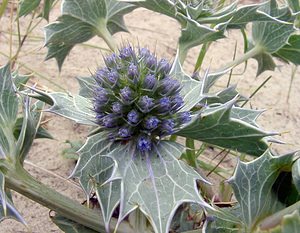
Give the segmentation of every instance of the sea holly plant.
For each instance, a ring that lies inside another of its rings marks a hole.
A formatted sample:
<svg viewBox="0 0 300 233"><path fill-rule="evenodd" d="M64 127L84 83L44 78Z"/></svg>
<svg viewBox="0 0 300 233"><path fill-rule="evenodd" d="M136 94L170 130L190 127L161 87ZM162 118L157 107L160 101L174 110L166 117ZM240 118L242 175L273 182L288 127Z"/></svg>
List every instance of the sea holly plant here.
<svg viewBox="0 0 300 233"><path fill-rule="evenodd" d="M68 233L121 232L153 232L157 233L180 232L249 232L253 233L276 232L296 233L300 227L300 161L298 152L281 155L274 154L270 146L277 132L263 130L256 122L262 111L244 108L248 99L239 94L235 87L229 84L223 89L216 90L215 82L236 66L252 58L258 61L257 76L266 70L275 70L274 58L279 58L285 62L299 65L299 1L291 0L282 5L273 0L251 5L241 5L236 2L219 1L145 0L120 1L114 0L64 0L61 4L61 16L45 27L45 46L49 49L46 59L55 58L61 71L65 59L74 46L99 35L112 51L104 55L104 62L88 77L77 77L80 88L79 93L51 92L40 89L35 85L27 86L28 77L11 71L12 63L0 68L0 222L6 218L13 218L26 225L25 221L14 206L11 191L16 191L49 208L52 221L63 231ZM42 111L53 113L89 127L90 132L82 146L72 145L79 148L75 157L78 161L70 177L78 181L86 197L84 204L80 204L37 181L23 167L28 153L35 138L53 138L41 125ZM176 57L171 62L163 58L159 58L147 48L131 46L129 42L120 47L113 37L115 33L128 30L122 17L138 7L146 8L177 20L181 27ZM240 30L244 39L244 54L216 71L206 71L204 75L199 75L203 60L211 44L224 38L229 30ZM226 154L224 158L230 153L237 157L238 162L235 170L225 171L219 165L212 167L197 157L209 146ZM42 9L41 16L48 20L50 10L58 1L32 1L22 0L18 6L17 22L33 11L33 16ZM189 75L182 69L188 50L202 44L193 74ZM212 190L207 178L212 172L225 179L222 194ZM31 29L31 25L20 44L16 54L12 59L13 63L18 62L18 54ZM205 177L203 170L209 172Z"/></svg>
<svg viewBox="0 0 300 233"><path fill-rule="evenodd" d="M197 81L184 73L177 56L172 65L166 59L159 59L146 48L134 49L129 45L105 57L105 67L98 69L91 78L80 78L81 90L78 96L62 93L48 93L36 90L36 98L42 99L51 105L50 111L80 123L93 126L95 128L83 146L78 152L80 156L72 176L78 179L88 198L94 191L98 197L107 232L114 212L118 209L118 219L117 226L129 214L133 211L138 211L144 214L150 222L155 232L168 232L170 227L172 218L177 208L182 204L188 202L198 203L203 209L213 209L200 194L195 181L208 182L184 161L182 157L185 147L176 142L168 140L170 135L179 135L184 136L241 152L258 156L262 154L268 147L268 137L275 134L261 129L255 123L258 112L237 107L239 96L234 96L224 103L217 97L218 93L214 94L204 91L208 81L207 76ZM145 226L138 226L138 232L146 231ZM210 101L211 105L205 106L201 104Z"/></svg>

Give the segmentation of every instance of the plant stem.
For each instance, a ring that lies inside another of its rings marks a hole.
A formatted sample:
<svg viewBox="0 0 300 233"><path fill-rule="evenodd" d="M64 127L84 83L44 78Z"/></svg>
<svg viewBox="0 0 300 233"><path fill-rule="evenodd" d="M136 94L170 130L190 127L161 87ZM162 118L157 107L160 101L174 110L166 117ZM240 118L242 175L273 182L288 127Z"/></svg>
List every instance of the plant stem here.
<svg viewBox="0 0 300 233"><path fill-rule="evenodd" d="M259 227L262 230L266 230L271 229L278 225L281 221L284 216L288 214L292 214L295 210L299 210L300 208L300 201L299 201L294 204L280 211L279 211L272 215L266 218L262 221L260 222Z"/></svg>
<svg viewBox="0 0 300 233"><path fill-rule="evenodd" d="M253 96L267 83L272 77L273 76L270 76L256 89L250 96L241 106L242 107L244 107Z"/></svg>
<svg viewBox="0 0 300 233"><path fill-rule="evenodd" d="M69 219L85 226L94 230L101 232L105 232L105 228L104 223L101 217L100 213L86 207L65 196L46 186L35 179L18 163L16 163L15 167L10 169L6 170L5 174L6 182L7 187L14 190L38 203L48 208ZM132 229L127 225L129 224L121 223L120 227L118 232L130 232L132 233Z"/></svg>
<svg viewBox="0 0 300 233"><path fill-rule="evenodd" d="M194 68L194 73L200 70L205 56L208 49L211 43L212 42L207 42L209 43L204 43L201 48L201 52L200 50L196 63L196 64Z"/></svg>
<svg viewBox="0 0 300 233"><path fill-rule="evenodd" d="M175 142L177 140L177 136L175 135L171 135L169 140Z"/></svg>
<svg viewBox="0 0 300 233"><path fill-rule="evenodd" d="M246 61L251 58L254 57L259 54L263 51L262 47L261 47L257 45L257 46L254 47L247 52L242 55L244 56L242 56L237 59L230 62L220 69L213 73L218 73L228 69L231 69Z"/></svg>
<svg viewBox="0 0 300 233"><path fill-rule="evenodd" d="M102 22L100 22L97 32L97 35L104 39L104 40L109 47L113 52L117 50L117 46L114 39L111 34L108 30L106 26L106 23Z"/></svg>
<svg viewBox="0 0 300 233"><path fill-rule="evenodd" d="M190 138L186 138L186 148L187 146L186 154L186 158L189 165L195 168L197 167L195 152L195 149L194 140Z"/></svg>

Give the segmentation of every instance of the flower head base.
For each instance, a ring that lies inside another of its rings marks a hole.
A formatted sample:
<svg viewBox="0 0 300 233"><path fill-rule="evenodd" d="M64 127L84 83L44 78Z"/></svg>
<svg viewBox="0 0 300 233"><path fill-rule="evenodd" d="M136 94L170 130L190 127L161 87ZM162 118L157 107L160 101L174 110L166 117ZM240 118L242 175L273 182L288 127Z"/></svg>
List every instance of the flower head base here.
<svg viewBox="0 0 300 233"><path fill-rule="evenodd" d="M153 144L161 137L173 134L180 125L191 121L190 112L177 112L183 107L184 103L183 99L180 95L181 86L178 80L173 77L169 76L171 66L167 60L162 59L157 62L157 58L148 49L144 48L139 49L137 54L132 47L128 46L119 50L119 54L112 54L104 59L106 67L98 70L95 75L95 79L99 87L95 88L94 101L94 110L96 113L96 122L109 132L110 139L123 141L134 140L136 147L140 152L144 153L149 151L153 148Z"/></svg>

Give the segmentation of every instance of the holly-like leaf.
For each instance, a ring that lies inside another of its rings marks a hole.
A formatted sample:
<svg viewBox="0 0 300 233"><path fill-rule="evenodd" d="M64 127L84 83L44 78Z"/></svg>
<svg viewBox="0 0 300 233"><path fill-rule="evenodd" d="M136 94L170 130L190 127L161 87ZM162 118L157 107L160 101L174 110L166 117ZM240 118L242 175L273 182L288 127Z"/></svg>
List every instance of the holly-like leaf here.
<svg viewBox="0 0 300 233"><path fill-rule="evenodd" d="M230 149L239 151L239 152L257 156L261 155L268 147L268 146L263 138L275 134L264 131L251 123L250 125L247 120L243 120L244 114L242 114L242 118L234 118L239 116L236 112L232 114L234 104L236 100L234 99L226 103L216 107L206 108L202 111L195 121L183 129L176 133L177 135L191 138L197 140L203 141L208 143Z"/></svg>
<svg viewBox="0 0 300 233"><path fill-rule="evenodd" d="M274 71L276 67L276 65L274 61L273 60L272 56L268 53L261 53L253 57L257 62L258 66L256 76L258 76L265 71L269 70Z"/></svg>
<svg viewBox="0 0 300 233"><path fill-rule="evenodd" d="M13 80L13 82L17 89L18 90L20 91L24 89L25 84L27 83L30 78L30 76L28 75L20 75L17 70L13 72L12 71L12 75L11 73Z"/></svg>
<svg viewBox="0 0 300 233"><path fill-rule="evenodd" d="M36 89L33 90L39 95L34 97L46 103L51 105L51 108L44 111L49 111L67 118L73 120L78 123L88 125L96 125L95 120L95 114L93 110L93 105L91 100L87 98L83 97L79 95L72 95L64 93L57 92L51 93L46 93Z"/></svg>
<svg viewBox="0 0 300 233"><path fill-rule="evenodd" d="M39 131L39 127L41 120L42 115L42 111L45 105L43 102L39 101L35 102L31 107L29 97L25 97L23 101L23 119L20 130L17 140L18 161L23 162L31 147L34 139L36 138ZM43 133L43 136L49 136L45 130L41 128L39 133ZM15 128L14 130L14 136L15 134Z"/></svg>
<svg viewBox="0 0 300 233"><path fill-rule="evenodd" d="M48 21L49 21L49 17L50 11L52 7L55 0L44 0L44 4L42 13L41 14L42 17Z"/></svg>
<svg viewBox="0 0 300 233"><path fill-rule="evenodd" d="M293 23L295 18L293 17L289 7L278 8L276 0L271 0L267 4L260 8L261 12L269 16L272 21L254 22L252 29L252 34L254 45L262 48L266 52L270 53L274 53L284 46L288 40L290 36L295 30Z"/></svg>
<svg viewBox="0 0 300 233"><path fill-rule="evenodd" d="M278 199L277 194L271 189L282 170L287 169L291 169L294 159L294 153L281 156L274 156L267 150L262 156L251 162L247 163L239 162L233 177L230 180L235 196L241 207L241 216L243 221L249 230L255 228L257 223L264 218L284 208L284 206Z"/></svg>
<svg viewBox="0 0 300 233"><path fill-rule="evenodd" d="M277 56L285 61L290 62L291 62L296 65L300 65L300 35L291 35L289 39L287 44L285 45L274 54L272 55Z"/></svg>
<svg viewBox="0 0 300 233"><path fill-rule="evenodd" d="M96 81L95 81L94 77L90 76L92 77L78 77L77 79L79 83L80 87L79 95L84 96L82 97L90 98L94 97L94 93L95 87L97 87Z"/></svg>
<svg viewBox="0 0 300 233"><path fill-rule="evenodd" d="M179 57L181 62L183 62L184 61L188 50L191 48L207 42L214 41L226 37L224 36L224 32L223 30L216 27L215 28L211 28L207 26L201 24L194 20L186 18L186 25L182 27L181 35L179 39Z"/></svg>
<svg viewBox="0 0 300 233"><path fill-rule="evenodd" d="M83 146L78 152L79 156L79 159L75 168L73 172L72 177L78 178L80 183L88 198L93 189L96 192L101 209L106 229L109 230L109 223L113 213L120 199L120 181L116 180L106 184L104 183L112 176L114 169L114 162L112 158L106 156L113 148L110 143L107 139L107 133L98 133L93 136L89 137L87 141Z"/></svg>
<svg viewBox="0 0 300 233"><path fill-rule="evenodd" d="M165 233L169 232L171 221L175 211L183 202L192 202L200 204L203 207L209 207L198 193L199 192L196 185L196 180L203 180L203 178L190 167L179 159L183 151L183 147L176 143L168 141L161 141L147 154L142 154L136 150L135 145L130 143L118 147L108 155L116 161L116 171L111 179L121 179L121 188L120 211L119 220L124 219L127 214L138 208L145 214L150 221L156 233Z"/></svg>
<svg viewBox="0 0 300 233"><path fill-rule="evenodd" d="M240 207L237 205L236 207L228 208L221 208L215 207L217 211L208 211L208 214L206 218L206 221L203 227L203 231L206 233L239 233L246 232L246 230L243 225L244 225L240 218Z"/></svg>
<svg viewBox="0 0 300 233"><path fill-rule="evenodd" d="M17 118L18 106L18 100L12 78L10 70L10 65L8 64L5 66L0 68L0 113L0 141L1 149L5 157L6 155L15 156L14 152L15 145L16 147L13 132L14 126L16 122Z"/></svg>
<svg viewBox="0 0 300 233"><path fill-rule="evenodd" d="M163 14L176 19L176 8L174 2L170 0L161 1L157 0L127 0L123 2L128 2L136 5L140 7L143 7L150 10Z"/></svg>
<svg viewBox="0 0 300 233"><path fill-rule="evenodd" d="M116 142L114 143L108 143L106 133L99 133L89 138L85 145L79 150L80 158L73 173L73 177L78 177L81 184L86 192L90 193L91 189L95 189L101 205L107 228L114 209L120 202L120 211L119 220L124 219L126 215L138 207L145 214L152 224L156 232L168 232L173 215L178 206L185 202L195 202L205 207L208 206L199 195L196 184L197 179L203 180L195 171L179 159L183 151L183 147L176 143L167 141L160 141L149 154L142 154L136 150L134 143L130 142L126 144Z"/></svg>
<svg viewBox="0 0 300 233"><path fill-rule="evenodd" d="M233 15L231 19L229 21L227 27L231 28L235 28L244 27L247 23L251 22L260 21L271 21L270 17L262 12L261 13L260 8L265 6L265 5L269 3L265 2L258 4L254 4L242 6L239 7Z"/></svg>
<svg viewBox="0 0 300 233"><path fill-rule="evenodd" d="M26 225L25 221L23 218L15 208L9 196L6 194L5 189L5 176L0 172L0 222L7 218L11 218L16 220L20 222L25 225Z"/></svg>
<svg viewBox="0 0 300 233"><path fill-rule="evenodd" d="M218 211L208 211L208 216L204 228L205 232L209 233L216 232L232 233L253 232L257 233L294 232L292 231L281 231L293 226L285 223L285 219L289 216L287 213L291 213L290 207L285 208L286 204L282 202L282 193L290 191L280 176L287 171L291 171L293 163L299 157L294 153L278 156L273 156L269 150L261 156L253 161L246 163L239 161L233 176L229 181L232 187L238 203L235 207L229 208L216 208ZM280 217L279 212L285 213L277 224L280 224L274 228L264 231L259 228L266 228L269 224L274 224L270 218L274 216ZM299 208L298 201L293 206L293 210Z"/></svg>
<svg viewBox="0 0 300 233"><path fill-rule="evenodd" d="M48 48L48 53L46 59L55 58L58 63L59 69L61 69L63 62L70 51L75 45L86 41L97 35L101 37L111 46L113 50L116 49L115 45L112 45L113 41L112 40L111 34L121 31L127 31L123 21L123 15L133 10L136 6L114 0L91 0L81 1L65 0L62 4L62 16L59 17L56 22L49 24L45 29L46 34L45 43Z"/></svg>
<svg viewBox="0 0 300 233"><path fill-rule="evenodd" d="M193 79L184 72L180 63L179 58L179 52L177 52L177 56L176 57L169 75L176 79L181 83L182 87L180 94L184 97L185 106L180 110L183 111L188 111L203 99L204 97L205 96L201 95L202 91L202 82Z"/></svg>
<svg viewBox="0 0 300 233"><path fill-rule="evenodd" d="M56 216L51 216L51 219L63 232L68 233L98 233L98 231L95 231L84 226L78 223L68 219L60 215L56 214L54 215Z"/></svg>
<svg viewBox="0 0 300 233"><path fill-rule="evenodd" d="M54 139L52 135L44 128L41 126L39 126L36 133L35 138L38 139L44 138L45 139ZM21 117L17 119L16 124L14 129L14 133L15 139L18 139L22 128L23 121L24 121L23 117Z"/></svg>
<svg viewBox="0 0 300 233"><path fill-rule="evenodd" d="M257 123L256 122L257 118L263 113L263 111L251 109L240 108L238 107L233 107L231 111L231 117L237 119L241 120L242 121L252 125L256 127L258 127Z"/></svg>

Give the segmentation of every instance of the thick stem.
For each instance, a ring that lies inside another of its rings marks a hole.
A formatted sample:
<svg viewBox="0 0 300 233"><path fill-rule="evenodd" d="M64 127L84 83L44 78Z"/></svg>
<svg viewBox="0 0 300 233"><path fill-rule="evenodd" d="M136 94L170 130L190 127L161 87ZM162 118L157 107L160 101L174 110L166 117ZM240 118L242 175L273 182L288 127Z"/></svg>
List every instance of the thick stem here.
<svg viewBox="0 0 300 233"><path fill-rule="evenodd" d="M101 21L101 23L100 23L98 28L97 35L104 39L104 40L111 50L114 52L117 50L117 46L115 41L111 34L108 30L106 26L106 23L105 23Z"/></svg>
<svg viewBox="0 0 300 233"><path fill-rule="evenodd" d="M213 73L218 73L223 71L226 70L231 69L248 60L249 59L254 57L261 53L263 51L262 47L261 47L257 45L257 46L254 47L247 52L243 54L244 55L230 62L220 69Z"/></svg>
<svg viewBox="0 0 300 233"><path fill-rule="evenodd" d="M186 138L186 148L187 146L186 154L186 158L189 165L195 168L197 167L195 152L195 149L194 140L190 138Z"/></svg>
<svg viewBox="0 0 300 233"><path fill-rule="evenodd" d="M9 169L5 171L6 183L7 187L14 190L38 203L50 209L67 218L85 226L94 230L101 232L105 232L105 228L104 223L102 219L100 213L86 207L65 196L46 186L35 179L25 170L23 168L21 165L17 164L14 169ZM128 224L124 223L120 225L118 232L125 232L127 233L132 231Z"/></svg>
<svg viewBox="0 0 300 233"><path fill-rule="evenodd" d="M262 221L260 222L259 227L262 230L266 230L271 229L275 227L279 224L281 223L283 217L288 214L292 214L295 210L299 210L300 208L300 201L299 201L294 204L266 218Z"/></svg>

